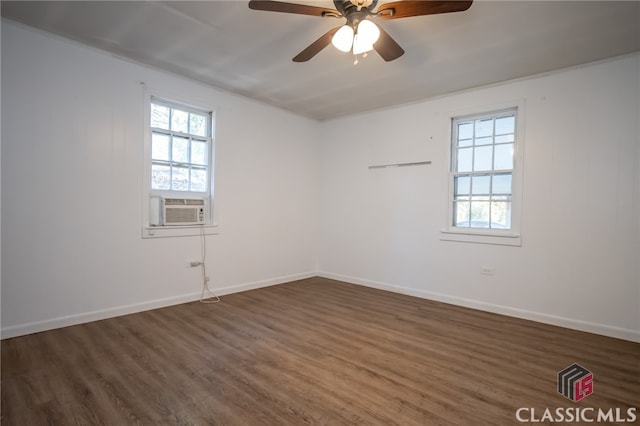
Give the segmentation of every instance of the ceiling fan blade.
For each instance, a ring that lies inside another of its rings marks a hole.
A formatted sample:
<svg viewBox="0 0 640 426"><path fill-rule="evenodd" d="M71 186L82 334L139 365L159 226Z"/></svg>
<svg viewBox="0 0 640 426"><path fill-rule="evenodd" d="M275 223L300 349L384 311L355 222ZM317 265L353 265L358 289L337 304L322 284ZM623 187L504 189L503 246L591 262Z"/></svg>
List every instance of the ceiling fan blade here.
<svg viewBox="0 0 640 426"><path fill-rule="evenodd" d="M379 26L380 32L380 36L377 42L373 46L377 53L387 62L392 61L398 58L404 54L404 51L400 45L383 29Z"/></svg>
<svg viewBox="0 0 640 426"><path fill-rule="evenodd" d="M255 10L278 12L298 14L323 17L328 15L331 16L342 16L337 10L319 7L277 1L257 0L251 0L249 3L249 8Z"/></svg>
<svg viewBox="0 0 640 426"><path fill-rule="evenodd" d="M304 62L309 60L331 43L333 35L342 27L335 27L323 35L302 51L296 56L293 59L294 62Z"/></svg>
<svg viewBox="0 0 640 426"><path fill-rule="evenodd" d="M455 12L467 10L473 2L472 0L458 0L442 1L419 0L415 1L398 1L384 4L380 6L377 12L379 18L387 20L416 16Z"/></svg>

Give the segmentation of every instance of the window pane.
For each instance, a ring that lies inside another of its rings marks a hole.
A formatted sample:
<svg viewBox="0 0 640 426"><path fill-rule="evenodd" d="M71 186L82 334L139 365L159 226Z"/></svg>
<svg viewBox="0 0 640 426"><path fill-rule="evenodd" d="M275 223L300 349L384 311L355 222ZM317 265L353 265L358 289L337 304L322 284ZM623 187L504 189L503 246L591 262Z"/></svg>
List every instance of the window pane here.
<svg viewBox="0 0 640 426"><path fill-rule="evenodd" d="M493 135L493 118L488 118L490 119L478 120L475 123L475 137L477 138L491 136Z"/></svg>
<svg viewBox="0 0 640 426"><path fill-rule="evenodd" d="M191 169L191 191L205 192L207 189L207 181L206 183L207 174L205 169Z"/></svg>
<svg viewBox="0 0 640 426"><path fill-rule="evenodd" d="M495 145L495 159L494 170L508 170L513 169L513 144L506 144L502 145Z"/></svg>
<svg viewBox="0 0 640 426"><path fill-rule="evenodd" d="M189 169L184 167L176 167L172 167L171 186L171 190L185 191L189 191Z"/></svg>
<svg viewBox="0 0 640 426"><path fill-rule="evenodd" d="M458 201L454 203L454 219L455 217L454 225L460 227L469 227L469 221L470 203L467 201Z"/></svg>
<svg viewBox="0 0 640 426"><path fill-rule="evenodd" d="M152 164L152 169L151 178L152 186L151 184L152 189L165 190L170 189L170 167L165 165Z"/></svg>
<svg viewBox="0 0 640 426"><path fill-rule="evenodd" d="M498 229L510 229L511 227L510 218L511 202L491 202L491 228Z"/></svg>
<svg viewBox="0 0 640 426"><path fill-rule="evenodd" d="M459 141L464 140L468 140L473 138L473 122L465 122L463 123L459 123L458 126L458 139Z"/></svg>
<svg viewBox="0 0 640 426"><path fill-rule="evenodd" d="M151 103L151 127L154 127L164 129L169 129L169 109L171 108Z"/></svg>
<svg viewBox="0 0 640 426"><path fill-rule="evenodd" d="M466 176L462 176L460 177L456 177L454 182L455 186L455 194L456 198L460 195L469 195L470 193L470 177Z"/></svg>
<svg viewBox="0 0 640 426"><path fill-rule="evenodd" d="M207 129L206 116L190 113L189 118L189 133L193 135L202 136L207 136Z"/></svg>
<svg viewBox="0 0 640 426"><path fill-rule="evenodd" d="M202 141L192 140L191 145L191 164L206 165L207 163L207 143Z"/></svg>
<svg viewBox="0 0 640 426"><path fill-rule="evenodd" d="M492 193L501 195L503 194L510 195L512 187L512 174L499 174L493 176Z"/></svg>
<svg viewBox="0 0 640 426"><path fill-rule="evenodd" d="M171 130L179 132L188 133L188 118L189 114L188 112L176 109L173 108L171 118Z"/></svg>
<svg viewBox="0 0 640 426"><path fill-rule="evenodd" d="M172 161L174 162L189 163L189 141L187 138L177 137L173 137L172 154Z"/></svg>
<svg viewBox="0 0 640 426"><path fill-rule="evenodd" d="M480 176L472 176L472 195L490 195L490 175L484 175Z"/></svg>
<svg viewBox="0 0 640 426"><path fill-rule="evenodd" d="M474 171L488 171L493 169L492 164L493 146L485 146L481 147L474 148L475 152L474 163L473 167Z"/></svg>
<svg viewBox="0 0 640 426"><path fill-rule="evenodd" d="M457 162L457 172L467 172L472 171L472 164L473 160L472 153L472 148L458 149Z"/></svg>
<svg viewBox="0 0 640 426"><path fill-rule="evenodd" d="M490 201L472 201L470 209L470 226L476 228L489 228L489 223Z"/></svg>
<svg viewBox="0 0 640 426"><path fill-rule="evenodd" d="M156 160L160 160L169 161L169 141L170 139L168 135L157 133L152 133L152 159Z"/></svg>
<svg viewBox="0 0 640 426"><path fill-rule="evenodd" d="M503 117L495 119L495 134L498 135L506 134L515 132L515 116L506 116L508 117Z"/></svg>
<svg viewBox="0 0 640 426"><path fill-rule="evenodd" d="M458 138L461 139L469 139L473 137L473 122L463 122L458 124Z"/></svg>

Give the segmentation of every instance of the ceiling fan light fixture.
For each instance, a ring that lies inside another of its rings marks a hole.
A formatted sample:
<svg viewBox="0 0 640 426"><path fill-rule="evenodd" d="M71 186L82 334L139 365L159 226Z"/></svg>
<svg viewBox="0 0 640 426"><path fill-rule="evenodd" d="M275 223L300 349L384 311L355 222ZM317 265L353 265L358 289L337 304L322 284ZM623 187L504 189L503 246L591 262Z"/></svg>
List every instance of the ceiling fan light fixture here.
<svg viewBox="0 0 640 426"><path fill-rule="evenodd" d="M369 20L364 19L359 23L357 28L357 32L362 39L363 37L363 42L373 45L378 39L380 35L380 30L376 24Z"/></svg>
<svg viewBox="0 0 640 426"><path fill-rule="evenodd" d="M440 0L436 1L408 0L404 1L386 0L378 7L378 0L333 0L335 9L295 3L279 0L249 0L249 8L255 10L289 13L309 16L342 18L346 19L346 25L333 27L299 53L293 58L293 62L307 62L331 43L338 49L346 53L352 49L357 61L359 53L364 57L368 51L375 49L378 54L387 62L395 60L405 53L401 46L386 32L367 19L371 17L377 17L385 20L463 11L468 9L472 4L474 0Z"/></svg>
<svg viewBox="0 0 640 426"><path fill-rule="evenodd" d="M373 45L365 42L363 37L362 37L357 34L354 36L353 49L353 55L357 55L371 51L373 49Z"/></svg>
<svg viewBox="0 0 640 426"><path fill-rule="evenodd" d="M380 35L380 30L372 21L366 20L362 20L358 25L356 33L353 40L353 54L356 55L373 50L373 45L378 39Z"/></svg>
<svg viewBox="0 0 640 426"><path fill-rule="evenodd" d="M345 52L349 52L351 49L354 42L354 31L352 27L348 25L344 25L335 33L332 39L332 44L339 50Z"/></svg>

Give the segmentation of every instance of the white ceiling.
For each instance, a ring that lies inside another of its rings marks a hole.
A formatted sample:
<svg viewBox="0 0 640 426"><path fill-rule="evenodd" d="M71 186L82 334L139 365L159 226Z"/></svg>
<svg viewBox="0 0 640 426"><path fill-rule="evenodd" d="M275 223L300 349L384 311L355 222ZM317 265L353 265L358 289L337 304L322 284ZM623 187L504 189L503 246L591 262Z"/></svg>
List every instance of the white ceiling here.
<svg viewBox="0 0 640 426"><path fill-rule="evenodd" d="M329 46L307 63L294 63L290 59L331 28L342 24L345 19L326 18L250 10L246 1L87 1L1 2L2 16L94 46L137 61L186 76L314 119L323 120L412 102L457 91L573 66L640 50L640 1L498 1L476 0L468 11L377 22L407 51L402 58L386 63L374 52L354 66L352 56ZM332 0L297 2L333 8Z"/></svg>

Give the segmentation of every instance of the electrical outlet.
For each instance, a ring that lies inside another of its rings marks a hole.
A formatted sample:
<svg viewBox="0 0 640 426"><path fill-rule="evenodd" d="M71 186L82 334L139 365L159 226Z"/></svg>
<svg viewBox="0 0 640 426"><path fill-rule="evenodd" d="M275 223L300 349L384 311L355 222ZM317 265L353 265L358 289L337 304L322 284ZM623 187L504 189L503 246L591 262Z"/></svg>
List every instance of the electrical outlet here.
<svg viewBox="0 0 640 426"><path fill-rule="evenodd" d="M494 273L494 269L493 267L485 266L481 266L480 269L480 273L483 275L493 275Z"/></svg>

